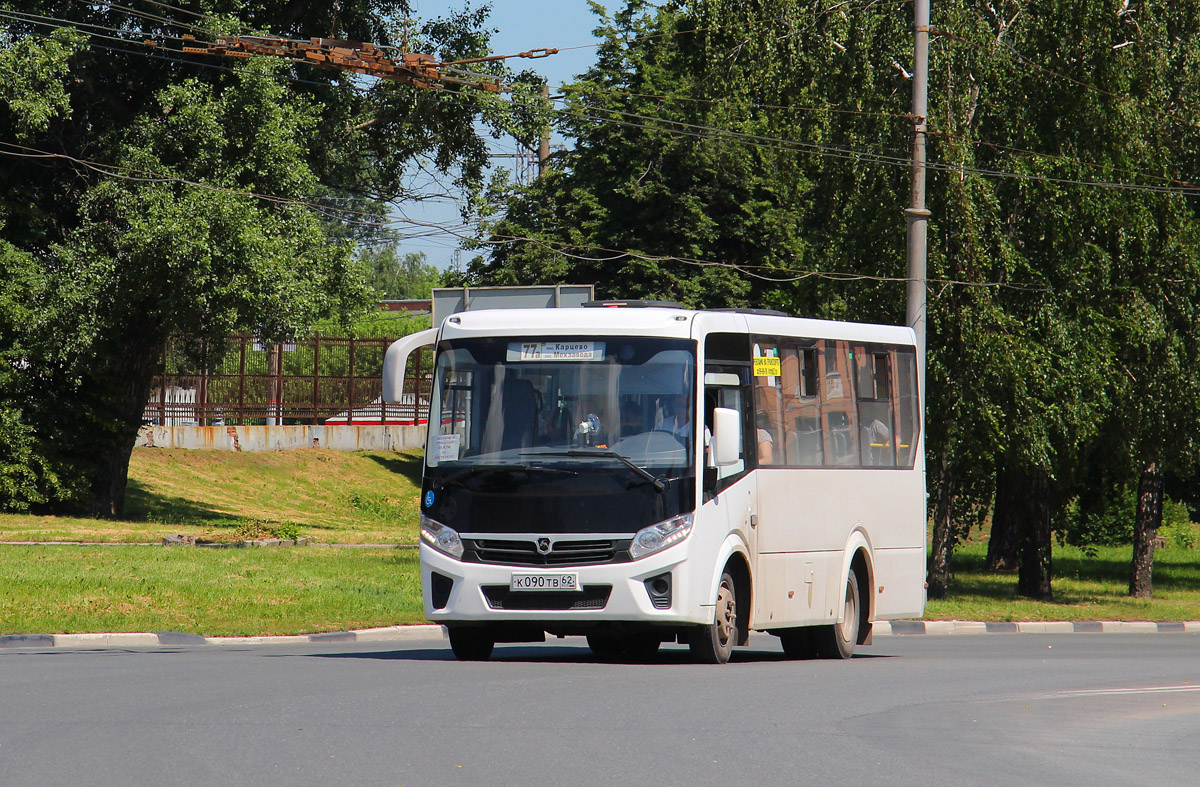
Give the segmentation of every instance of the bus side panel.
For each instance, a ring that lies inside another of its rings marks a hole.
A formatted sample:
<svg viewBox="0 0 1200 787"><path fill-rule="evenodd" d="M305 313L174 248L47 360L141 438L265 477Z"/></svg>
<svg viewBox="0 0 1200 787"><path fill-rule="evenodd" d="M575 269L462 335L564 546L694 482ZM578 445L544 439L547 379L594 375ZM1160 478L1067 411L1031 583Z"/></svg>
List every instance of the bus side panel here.
<svg viewBox="0 0 1200 787"><path fill-rule="evenodd" d="M874 549L907 548L925 548L925 505L922 473L911 470L848 469L825 468L815 469L768 468L757 471L759 516L757 543L759 553L787 553L809 551L842 551L851 531L858 525L866 531Z"/></svg>
<svg viewBox="0 0 1200 787"><path fill-rule="evenodd" d="M919 617L923 614L926 596L924 584L926 553L925 546L917 548L885 549L876 549L873 555L875 567L875 620ZM921 581L913 582L912 577L920 577Z"/></svg>
<svg viewBox="0 0 1200 787"><path fill-rule="evenodd" d="M755 608L751 626L760 630L826 623L830 622L827 600L829 583L826 579L839 569L841 562L841 552L805 552L791 553L759 554L756 581Z"/></svg>

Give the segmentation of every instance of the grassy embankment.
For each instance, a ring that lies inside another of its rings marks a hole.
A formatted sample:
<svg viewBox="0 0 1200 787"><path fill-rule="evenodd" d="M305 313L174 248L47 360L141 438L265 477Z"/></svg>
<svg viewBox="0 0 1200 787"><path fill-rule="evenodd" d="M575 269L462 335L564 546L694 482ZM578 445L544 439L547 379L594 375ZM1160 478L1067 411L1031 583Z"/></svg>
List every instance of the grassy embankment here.
<svg viewBox="0 0 1200 787"><path fill-rule="evenodd" d="M176 532L214 541L297 534L312 538L318 545L288 549L213 549L147 546L0 546L0 633L171 630L211 635L289 634L422 622L415 551L386 548L332 549L321 544L415 544L420 457L415 453L341 453L321 450L272 453L197 452L138 449L132 460L128 518L120 521L0 514L0 541L88 541L108 544L154 542ZM1154 566L1155 599L1136 601L1125 596L1130 548L1101 548L1092 558L1071 547L1055 547L1053 603L1017 599L1015 576L982 571L985 544L968 544L957 552L952 597L928 604L927 619L1036 620L1107 619L1142 620L1200 620L1200 552L1176 548L1159 550Z"/></svg>
<svg viewBox="0 0 1200 787"><path fill-rule="evenodd" d="M209 635L291 634L423 622L415 550L387 548L331 549L323 544L415 545L420 453L346 453L321 450L267 453L246 453L137 449L131 461L127 518L116 520L0 514L0 541L86 541L110 546L0 546L0 633L67 633L97 631L179 631ZM222 543L272 536L307 536L315 545L302 548L221 549L110 545L157 542L174 533Z"/></svg>

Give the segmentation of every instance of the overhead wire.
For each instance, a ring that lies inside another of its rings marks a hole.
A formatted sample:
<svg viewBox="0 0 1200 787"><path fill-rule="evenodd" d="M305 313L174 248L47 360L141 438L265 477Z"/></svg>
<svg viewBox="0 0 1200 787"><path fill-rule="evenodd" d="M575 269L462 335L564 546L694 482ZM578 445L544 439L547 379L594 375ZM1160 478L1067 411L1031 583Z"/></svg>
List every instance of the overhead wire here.
<svg viewBox="0 0 1200 787"><path fill-rule="evenodd" d="M540 238L492 233L489 239L468 235L451 226L405 218L380 221L376 216L364 212L318 204L308 201L263 194L246 190L215 186L174 176L164 176L144 169L106 164L7 142L0 141L0 155L28 158L50 158L67 160L104 176L142 182L177 183L212 191L250 197L267 202L305 207L330 218L342 213L342 220L352 225L382 228L398 223L433 229L454 235L475 245L496 245L517 242L524 242L542 246L553 252L578 260L605 262L626 258L657 262L676 262L699 267L717 267L736 270L752 278L775 283L787 283L809 278L818 278L840 281L907 282L905 278L852 273L795 269L776 266L763 266L714 261L675 255L655 255L588 244L559 242ZM937 284L1031 290L1047 289L1032 285L1014 284L1010 282L976 282L929 278L929 282ZM603 253L605 258L572 253L571 248ZM755 270L769 270L781 275L766 275ZM352 216L362 216L369 220L357 219Z"/></svg>
<svg viewBox="0 0 1200 787"><path fill-rule="evenodd" d="M666 128L642 123L618 120L571 110L551 110L559 114L572 114L579 119L645 130L656 130L688 136L717 140L725 138L775 150L794 150L841 159L896 166L908 167L912 164L905 155L888 155L877 151L851 148L758 135L617 110L598 108L593 113L610 113L639 120L667 124ZM976 167L966 167L960 163L928 161L927 166L933 170L1000 178L1009 178L1066 185L1091 186L1125 190L1191 194L1198 188L1190 185L1164 185L1158 186L1107 180L1084 180L1031 173L1021 173ZM162 58L177 62L217 68L231 71L235 69L179 58ZM323 83L284 76L285 81L318 85ZM438 101L457 101L440 93L431 99ZM1162 179L1158 176L1136 173L1149 179ZM154 53L130 51L129 53L154 56ZM500 106L512 110L511 106L501 103Z"/></svg>
<svg viewBox="0 0 1200 787"><path fill-rule="evenodd" d="M110 2L106 0L73 0L80 5L91 6L102 5L114 9L126 12L137 18L187 29L197 33L207 34L212 31L200 26L137 10L131 7Z"/></svg>
<svg viewBox="0 0 1200 787"><path fill-rule="evenodd" d="M1106 170L1191 189L1200 188L1200 184L1185 180L1104 164L1086 161L1073 157L1060 154L1049 154L994 142L987 139L945 132L931 128L926 132L931 136L938 137L943 139L960 141L976 147L985 147L1014 154L1019 157L1044 159L1087 169Z"/></svg>
<svg viewBox="0 0 1200 787"><path fill-rule="evenodd" d="M174 11L202 19L213 21L220 19L211 15L192 11L182 7L161 2L157 0L139 0L141 2L168 10Z"/></svg>
<svg viewBox="0 0 1200 787"><path fill-rule="evenodd" d="M597 109L593 112L607 112L638 120L669 124L666 129L643 123L615 120L598 115L576 114L580 119L611 123L622 126L650 130L654 130L718 140L725 139L781 149L801 150L815 154L889 165L910 166L908 158L881 155L875 152L817 144L749 134L698 124L692 124L635 113L627 113L615 110ZM1176 193L1192 193L1193 188L1156 187L1109 181L1084 181L1026 173L1016 173L972 167L968 168L959 164L930 162L930 168L959 173L967 172L988 177L1010 177L1071 185L1095 186ZM657 257L629 252L616 252L621 254L651 260L666 260L671 259L692 264L731 266L744 270L744 266L674 257ZM303 201L287 200L244 192L260 198L291 202L321 211L328 210L327 206L321 206ZM812 271L802 271L797 278L802 278L814 275L833 276L839 275ZM173 58L175 62L193 65L210 65L192 60ZM444 225L423 224L433 231L448 232ZM361 222L365 226L384 227L387 222ZM546 244L545 240L530 238L511 238L508 240L523 240ZM180 182L207 188L207 185L174 178ZM46 154L71 159L86 166L82 160L59 154ZM40 19L71 23L71 20L61 20L51 17L42 17ZM116 32L122 32L115 28L106 28L100 25L92 25L96 29L106 29ZM477 243L486 241L459 235L459 237ZM305 80L284 77L288 82L309 82ZM449 100L445 95L438 95L435 100ZM154 56L149 52L135 52L128 53ZM133 43L127 39L116 39L124 43ZM101 172L108 175L121 176L112 172ZM223 70L235 70L227 67L217 67ZM676 31L680 34L697 31ZM878 4L873 2L862 7L867 7ZM959 284L969 284L969 282L949 282ZM559 114L566 110L553 110ZM99 172L98 167L89 167ZM889 280L880 277L865 277ZM748 273L761 277L760 274ZM912 0L901 0L908 3ZM319 85L324 83L310 82ZM769 279L776 282L780 279ZM905 279L894 279L901 282ZM161 6L165 4L152 3Z"/></svg>
<svg viewBox="0 0 1200 787"><path fill-rule="evenodd" d="M142 43L128 37L132 32L109 26L97 24L80 20L69 20L56 17L28 13L4 8L0 8L0 17L41 27L47 27L58 30L75 29L87 35L127 44ZM109 35L97 31L105 31L124 35ZM181 36L173 37L183 41Z"/></svg>

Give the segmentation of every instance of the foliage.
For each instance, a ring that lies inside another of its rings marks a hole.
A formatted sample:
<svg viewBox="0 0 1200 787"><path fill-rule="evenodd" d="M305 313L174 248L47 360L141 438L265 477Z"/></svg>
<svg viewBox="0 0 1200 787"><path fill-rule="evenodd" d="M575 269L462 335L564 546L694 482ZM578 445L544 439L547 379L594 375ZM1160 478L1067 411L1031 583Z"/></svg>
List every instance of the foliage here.
<svg viewBox="0 0 1200 787"><path fill-rule="evenodd" d="M1195 524L1191 520L1186 506L1175 501L1165 500L1163 512L1163 524L1159 531L1159 535L1165 539L1168 545L1180 549L1195 550L1200 542L1200 535Z"/></svg>
<svg viewBox="0 0 1200 787"><path fill-rule="evenodd" d="M8 372L0 377L0 406L31 429L40 463L78 480L68 502L91 513L119 514L124 504L127 463L165 340L184 335L202 352L219 355L225 335L242 331L271 340L307 334L317 320L333 318L348 327L375 300L352 248L374 229L387 201L409 195L405 185L416 171L431 172L473 200L482 190L488 158L476 121L532 139L542 120L519 100L513 112L505 99L465 88L431 91L385 80L367 87L336 72L256 58L215 62L140 45L142 38L177 40L181 29L202 38L251 30L298 38L321 36L395 44L405 0L362 0L334 6L267 0L220 0L213 16L174 17L173 8L150 14L128 6L30 0L12 4L0 40L0 140L20 139L26 147L0 146L7 163L0 170L0 326L0 352ZM449 59L489 54L485 6L426 22L412 36L412 47ZM126 52L98 32L106 29L140 42ZM48 488L22 494L31 502L58 504ZM533 93L534 79L513 74L519 97ZM502 62L479 66L499 76L508 74ZM76 21L84 34L54 24L54 19Z"/></svg>
<svg viewBox="0 0 1200 787"><path fill-rule="evenodd" d="M513 194L490 229L491 259L471 262L461 283L522 284L566 281L598 284L598 296L663 298L692 306L772 306L839 317L846 301L823 301L813 280L795 282L794 269L835 270L853 250L844 248L846 212L866 207L830 200L830 170L847 182L875 183L878 175L898 186L903 173L868 170L783 144L754 142L757 138L860 140L865 129L841 127L835 115L802 110L798 105L825 102L829 85L816 82L819 71L834 75L839 93L872 92L887 71L858 68L851 58L829 58L829 40L814 41L804 21L811 13L790 2L672 4L659 8L633 1L617 14L601 19L597 65L566 89L566 109L560 113L560 130L577 140L574 149L553 158L551 172L527 189ZM870 14L872 28L862 35L877 44L890 40L879 28L895 20ZM759 35L759 28L781 19L799 34L779 37ZM898 298L873 305L871 318L902 315ZM883 226L874 208L859 216L875 229ZM866 233L861 242L882 249L880 233ZM863 253L882 267L894 260Z"/></svg>
<svg viewBox="0 0 1200 787"><path fill-rule="evenodd" d="M424 252L409 252L400 259L396 245L375 248L367 248L360 251L360 262L368 273L368 281L380 299L429 299L433 288L441 285L442 274L438 268L428 262Z"/></svg>
<svg viewBox="0 0 1200 787"><path fill-rule="evenodd" d="M398 338L430 327L430 315L405 311L387 311L378 310L356 317L348 327L337 321L321 321L314 324L310 335L330 336L344 335L356 338Z"/></svg>

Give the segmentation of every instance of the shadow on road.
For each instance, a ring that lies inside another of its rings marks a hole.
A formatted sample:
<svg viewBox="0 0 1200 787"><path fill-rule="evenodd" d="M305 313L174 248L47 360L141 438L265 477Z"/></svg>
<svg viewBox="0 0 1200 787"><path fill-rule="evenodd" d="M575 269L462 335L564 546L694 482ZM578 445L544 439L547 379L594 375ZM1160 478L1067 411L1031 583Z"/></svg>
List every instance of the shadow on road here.
<svg viewBox="0 0 1200 787"><path fill-rule="evenodd" d="M606 659L595 656L587 647L556 646L499 645L488 661L500 663L573 663L647 665L697 664L686 648L665 648L652 659ZM271 654L269 658L299 658L360 659L407 661L455 661L454 656L448 644L440 647L391 650L312 653ZM816 664L818 660L803 660L793 659L778 651L747 649L734 650L730 663L737 664L769 663L792 661ZM868 654L858 653L853 656L855 660L895 658L888 654Z"/></svg>

